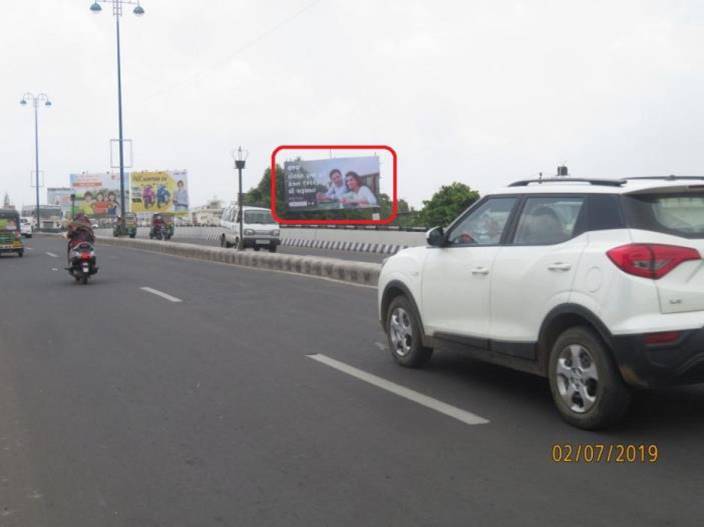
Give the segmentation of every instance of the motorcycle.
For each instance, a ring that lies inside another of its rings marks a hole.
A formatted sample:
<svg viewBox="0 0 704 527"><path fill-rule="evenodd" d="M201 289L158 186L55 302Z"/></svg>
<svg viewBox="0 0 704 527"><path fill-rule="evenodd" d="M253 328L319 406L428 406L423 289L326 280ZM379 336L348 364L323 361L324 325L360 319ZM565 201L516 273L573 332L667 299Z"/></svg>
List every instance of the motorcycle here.
<svg viewBox="0 0 704 527"><path fill-rule="evenodd" d="M166 227L163 223L161 224L157 224L152 226L151 230L149 235L150 239L165 240L169 238L168 231Z"/></svg>
<svg viewBox="0 0 704 527"><path fill-rule="evenodd" d="M69 250L69 262L70 266L66 268L76 281L85 285L88 281L88 278L98 272L94 246L87 242L80 242Z"/></svg>

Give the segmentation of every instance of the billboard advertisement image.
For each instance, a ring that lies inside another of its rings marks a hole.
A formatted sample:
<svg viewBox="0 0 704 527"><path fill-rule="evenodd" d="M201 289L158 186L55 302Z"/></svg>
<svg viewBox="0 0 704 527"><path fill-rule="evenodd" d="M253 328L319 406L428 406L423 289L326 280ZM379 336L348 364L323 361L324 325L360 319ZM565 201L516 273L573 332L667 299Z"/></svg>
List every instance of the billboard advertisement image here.
<svg viewBox="0 0 704 527"><path fill-rule="evenodd" d="M132 172L130 178L131 200L131 211L138 214L164 212L187 214L189 209L188 184L188 175L186 170L179 171L150 171Z"/></svg>
<svg viewBox="0 0 704 527"><path fill-rule="evenodd" d="M91 217L112 217L121 215L120 208L120 175L113 173L82 173L70 175L71 189L76 195L76 212L82 212Z"/></svg>
<svg viewBox="0 0 704 527"><path fill-rule="evenodd" d="M339 209L378 208L380 165L378 156L335 158L328 159L288 161L284 163L284 180L287 206L290 211L315 211Z"/></svg>
<svg viewBox="0 0 704 527"><path fill-rule="evenodd" d="M74 191L70 188L47 188L47 205L56 206L60 207L65 218L71 215L71 195Z"/></svg>

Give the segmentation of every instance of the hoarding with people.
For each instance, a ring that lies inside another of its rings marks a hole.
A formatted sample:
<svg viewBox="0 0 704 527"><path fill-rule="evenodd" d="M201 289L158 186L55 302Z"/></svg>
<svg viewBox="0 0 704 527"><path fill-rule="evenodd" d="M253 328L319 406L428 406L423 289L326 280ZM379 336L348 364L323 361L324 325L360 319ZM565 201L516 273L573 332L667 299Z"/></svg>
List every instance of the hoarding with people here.
<svg viewBox="0 0 704 527"><path fill-rule="evenodd" d="M120 206L120 175L115 173L82 173L70 175L71 189L75 195L75 204L76 212L82 212L90 217L113 217L121 215ZM125 198L128 199L128 193Z"/></svg>
<svg viewBox="0 0 704 527"><path fill-rule="evenodd" d="M284 162L284 178L287 208L291 211L315 211L336 209L379 208L379 187L380 165L378 156L361 157L336 158L305 161L301 159Z"/></svg>
<svg viewBox="0 0 704 527"><path fill-rule="evenodd" d="M188 182L188 175L186 170L178 170L176 171L148 171L132 172L130 177L131 201L131 210L138 214L162 212L172 212L176 214L187 214L189 209Z"/></svg>

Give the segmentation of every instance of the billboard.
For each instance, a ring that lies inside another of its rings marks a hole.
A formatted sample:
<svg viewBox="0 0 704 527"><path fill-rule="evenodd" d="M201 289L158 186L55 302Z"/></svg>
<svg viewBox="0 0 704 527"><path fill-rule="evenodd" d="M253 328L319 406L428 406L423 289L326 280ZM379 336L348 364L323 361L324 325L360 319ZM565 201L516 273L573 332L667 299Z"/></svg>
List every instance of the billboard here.
<svg viewBox="0 0 704 527"><path fill-rule="evenodd" d="M120 175L113 173L82 173L70 175L71 189L76 195L76 213L82 212L91 217L121 216L120 207Z"/></svg>
<svg viewBox="0 0 704 527"><path fill-rule="evenodd" d="M378 208L380 165L378 156L336 158L306 161L301 159L284 163L284 181L287 207L289 211L317 211L339 209Z"/></svg>
<svg viewBox="0 0 704 527"><path fill-rule="evenodd" d="M70 188L58 188L47 188L47 205L58 206L60 207L64 217L68 217L71 213L71 195L74 191Z"/></svg>
<svg viewBox="0 0 704 527"><path fill-rule="evenodd" d="M130 177L131 201L131 211L138 214L161 212L172 212L178 214L187 214L189 209L188 182L188 175L186 169L176 171L150 171L132 172Z"/></svg>

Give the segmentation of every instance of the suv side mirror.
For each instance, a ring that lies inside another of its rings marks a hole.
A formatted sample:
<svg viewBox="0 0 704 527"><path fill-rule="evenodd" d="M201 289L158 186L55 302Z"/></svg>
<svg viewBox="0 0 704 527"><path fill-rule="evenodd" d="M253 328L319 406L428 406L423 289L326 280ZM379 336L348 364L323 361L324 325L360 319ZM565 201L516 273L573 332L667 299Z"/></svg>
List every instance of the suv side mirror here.
<svg viewBox="0 0 704 527"><path fill-rule="evenodd" d="M438 247L443 247L445 239L444 231L442 227L435 227L426 232L426 240L429 246Z"/></svg>

